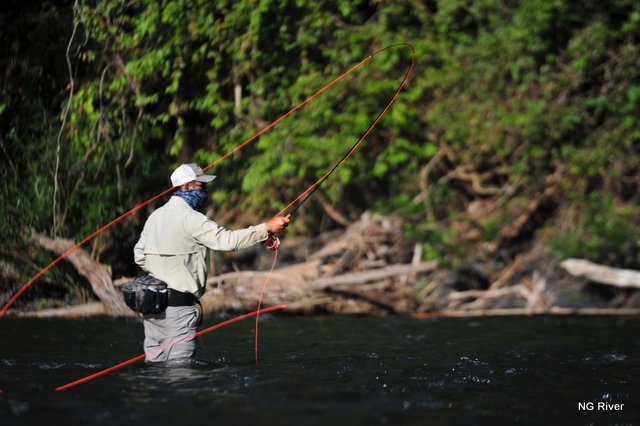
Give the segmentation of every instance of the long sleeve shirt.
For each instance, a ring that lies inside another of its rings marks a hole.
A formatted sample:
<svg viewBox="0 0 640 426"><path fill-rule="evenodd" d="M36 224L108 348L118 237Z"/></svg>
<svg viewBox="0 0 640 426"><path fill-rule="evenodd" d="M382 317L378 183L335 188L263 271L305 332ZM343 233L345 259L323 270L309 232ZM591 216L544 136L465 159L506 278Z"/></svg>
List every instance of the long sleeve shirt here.
<svg viewBox="0 0 640 426"><path fill-rule="evenodd" d="M173 196L166 204L152 213L147 220L134 250L135 261L141 268L157 278L167 283L170 288L184 292L189 292L200 298L206 287L207 269L206 254L207 248L222 251L234 251L244 249L267 239L268 235L266 223L237 230L227 230L208 218L203 214L194 210L181 198Z"/></svg>

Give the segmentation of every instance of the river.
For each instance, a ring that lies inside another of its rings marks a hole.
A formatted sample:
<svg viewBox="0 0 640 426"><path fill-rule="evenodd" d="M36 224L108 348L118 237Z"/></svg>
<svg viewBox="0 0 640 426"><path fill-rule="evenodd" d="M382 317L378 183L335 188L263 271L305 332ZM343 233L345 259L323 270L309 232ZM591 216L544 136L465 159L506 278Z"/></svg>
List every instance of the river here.
<svg viewBox="0 0 640 426"><path fill-rule="evenodd" d="M195 368L158 368L136 363L58 393L53 389L141 354L142 324L125 319L47 320L5 318L0 321L1 348L0 353L0 425L247 425L324 425L525 424L636 424L640 423L640 322L634 317L585 317L441 318L427 319L355 317L302 318L263 315L260 326L260 365L255 365L253 349L254 319L243 320L201 337L199 356L205 363ZM225 318L207 317L203 326L214 324Z"/></svg>

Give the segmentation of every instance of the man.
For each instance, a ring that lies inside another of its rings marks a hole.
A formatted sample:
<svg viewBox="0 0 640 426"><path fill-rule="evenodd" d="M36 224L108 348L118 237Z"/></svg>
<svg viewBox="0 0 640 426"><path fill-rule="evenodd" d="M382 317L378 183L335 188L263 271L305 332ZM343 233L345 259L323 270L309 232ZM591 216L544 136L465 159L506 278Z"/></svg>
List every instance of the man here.
<svg viewBox="0 0 640 426"><path fill-rule="evenodd" d="M264 241L271 235L278 234L287 227L290 218L278 216L265 223L234 231L230 231L220 226L201 213L207 201L206 184L212 182L217 176L207 175L195 164L182 164L171 175L172 186L178 188L168 202L149 216L134 250L135 262L144 270L154 277L165 282L169 289L168 305L164 313L143 315L145 336L144 345L147 362L183 363L192 361L195 351L195 341L193 336L196 332L199 321L199 313L195 306L196 301L204 293L207 275L206 249L226 251L240 250ZM174 342L183 341L170 347Z"/></svg>

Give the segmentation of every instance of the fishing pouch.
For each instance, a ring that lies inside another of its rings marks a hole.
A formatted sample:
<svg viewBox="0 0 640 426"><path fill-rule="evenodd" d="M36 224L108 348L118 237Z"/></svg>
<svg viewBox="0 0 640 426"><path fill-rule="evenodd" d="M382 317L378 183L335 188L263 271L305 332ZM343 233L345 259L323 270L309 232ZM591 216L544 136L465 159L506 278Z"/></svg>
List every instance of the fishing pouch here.
<svg viewBox="0 0 640 426"><path fill-rule="evenodd" d="M169 289L166 283L150 275L145 275L137 278L133 281L122 286L122 290L125 302L133 311L145 314L156 314L164 312L168 304Z"/></svg>

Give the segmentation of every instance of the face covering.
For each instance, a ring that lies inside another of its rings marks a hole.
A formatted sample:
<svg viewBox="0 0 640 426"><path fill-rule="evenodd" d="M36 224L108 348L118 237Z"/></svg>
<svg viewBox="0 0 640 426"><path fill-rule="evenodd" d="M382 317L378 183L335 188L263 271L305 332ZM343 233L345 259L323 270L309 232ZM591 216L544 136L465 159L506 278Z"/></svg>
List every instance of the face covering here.
<svg viewBox="0 0 640 426"><path fill-rule="evenodd" d="M188 205L192 208L197 211L202 211L206 203L208 195L208 191L201 188L194 188L196 189L185 190L181 190L175 191L173 195L181 198L186 201Z"/></svg>

